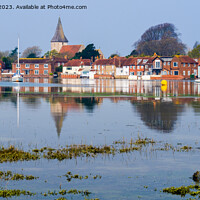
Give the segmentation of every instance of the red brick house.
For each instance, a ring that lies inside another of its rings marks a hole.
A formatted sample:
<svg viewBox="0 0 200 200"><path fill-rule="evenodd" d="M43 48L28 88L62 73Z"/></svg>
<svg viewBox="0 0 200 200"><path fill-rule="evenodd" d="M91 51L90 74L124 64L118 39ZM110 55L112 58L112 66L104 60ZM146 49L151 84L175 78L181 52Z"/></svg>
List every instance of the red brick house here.
<svg viewBox="0 0 200 200"><path fill-rule="evenodd" d="M92 71L93 69L96 73L95 78L114 78L116 71L116 67L119 67L120 63L120 60L117 58L113 58L109 59L97 59L92 65Z"/></svg>
<svg viewBox="0 0 200 200"><path fill-rule="evenodd" d="M177 55L173 57L171 64L171 75L180 75L184 77L186 79L190 78L190 75L194 75L197 76L198 70L198 62L197 62L193 59L188 56L181 55Z"/></svg>
<svg viewBox="0 0 200 200"><path fill-rule="evenodd" d="M23 58L19 59L19 67L16 61L12 65L12 72L16 74L18 69L20 73L24 75L24 77L48 77L50 73L53 73L51 62L51 60L50 59L38 58Z"/></svg>

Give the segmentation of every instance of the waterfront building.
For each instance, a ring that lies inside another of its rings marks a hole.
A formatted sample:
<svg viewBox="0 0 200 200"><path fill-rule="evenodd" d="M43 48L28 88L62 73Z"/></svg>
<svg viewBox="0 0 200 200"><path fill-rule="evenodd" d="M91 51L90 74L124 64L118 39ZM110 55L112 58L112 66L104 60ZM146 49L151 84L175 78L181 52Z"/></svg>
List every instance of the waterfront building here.
<svg viewBox="0 0 200 200"><path fill-rule="evenodd" d="M182 76L186 79L189 79L191 75L197 76L198 74L198 63L197 61L193 59L188 56L182 55L177 55L173 57L171 63L171 75L173 75L178 76L178 75Z"/></svg>
<svg viewBox="0 0 200 200"><path fill-rule="evenodd" d="M72 59L74 60L69 60L63 67L63 69L61 77L66 78L76 78L81 75L82 71L90 71L91 69L91 60L89 59ZM74 76L71 76L72 75Z"/></svg>
<svg viewBox="0 0 200 200"><path fill-rule="evenodd" d="M12 71L13 73L17 73L18 71L26 77L45 77L49 76L49 74L53 72L52 69L52 67L50 59L40 58L23 58L19 59L19 67L17 61L13 63L12 64Z"/></svg>
<svg viewBox="0 0 200 200"><path fill-rule="evenodd" d="M107 59L98 59L92 64L92 68L95 72L95 76L93 77L98 78L114 78L114 77L116 74L116 68L121 66L120 60L121 59L113 57L115 58Z"/></svg>

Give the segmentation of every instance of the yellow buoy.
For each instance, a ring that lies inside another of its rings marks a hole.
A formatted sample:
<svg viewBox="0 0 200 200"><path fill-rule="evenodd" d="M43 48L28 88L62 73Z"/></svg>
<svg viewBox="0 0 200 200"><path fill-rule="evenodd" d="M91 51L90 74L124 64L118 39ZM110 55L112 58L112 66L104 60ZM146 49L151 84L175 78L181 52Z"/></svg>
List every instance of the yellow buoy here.
<svg viewBox="0 0 200 200"><path fill-rule="evenodd" d="M167 91L167 85L162 85L161 88L162 91L165 92Z"/></svg>
<svg viewBox="0 0 200 200"><path fill-rule="evenodd" d="M161 85L167 85L167 81L166 80L162 80L161 83Z"/></svg>

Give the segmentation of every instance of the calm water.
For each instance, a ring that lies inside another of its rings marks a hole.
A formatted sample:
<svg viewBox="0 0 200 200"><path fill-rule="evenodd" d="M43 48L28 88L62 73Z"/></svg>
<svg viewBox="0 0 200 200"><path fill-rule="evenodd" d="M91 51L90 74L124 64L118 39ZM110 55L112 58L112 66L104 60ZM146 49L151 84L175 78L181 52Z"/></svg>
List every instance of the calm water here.
<svg viewBox="0 0 200 200"><path fill-rule="evenodd" d="M29 190L38 194L33 197L18 197L10 199L55 199L61 196L54 196L44 197L39 193L44 192L59 190L60 184L62 189L75 189L88 190L92 193L90 198L98 198L102 200L131 199L188 199L188 195L184 198L160 192L164 187L187 185L194 183L190 177L199 169L200 125L199 121L200 117L200 85L189 81L169 81L166 89L161 88L160 81L143 81L113 80L61 80L39 79L30 79L20 84L10 82L7 80L0 82L1 95L0 100L0 145L7 146L11 144L27 150L47 146L55 148L70 144L112 145L114 141L123 140L128 141L132 138L137 139L138 135L143 138L147 137L159 141L177 146L179 144L192 146L195 150L187 152L159 151L152 151L148 148L143 151L137 151L126 154L118 154L114 156L98 156L94 158L80 158L61 161L41 159L43 160L0 164L0 170L10 170L14 172L37 176L40 178L33 181L1 181L1 187L5 188ZM81 175L101 175L102 179L94 180L90 178L86 180L74 180L67 182L65 177L59 177L69 172ZM85 199L80 195L74 196L66 195L66 199Z"/></svg>

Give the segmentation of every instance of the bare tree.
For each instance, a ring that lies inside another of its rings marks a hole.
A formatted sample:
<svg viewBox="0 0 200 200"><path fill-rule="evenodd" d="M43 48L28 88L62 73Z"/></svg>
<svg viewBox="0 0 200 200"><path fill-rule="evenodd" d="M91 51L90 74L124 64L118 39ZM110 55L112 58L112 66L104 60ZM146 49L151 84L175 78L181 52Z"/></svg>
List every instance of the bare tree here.
<svg viewBox="0 0 200 200"><path fill-rule="evenodd" d="M178 36L181 34L176 33L176 29L174 25L169 23L163 23L165 24L161 24L154 26L151 27L147 30L144 33L141 37L141 39L136 42L135 41L134 47L135 45L136 50L139 54L150 55L154 55L152 54L156 53L159 55L171 56L177 54L185 54L185 51L186 47L180 40Z"/></svg>
<svg viewBox="0 0 200 200"><path fill-rule="evenodd" d="M26 49L24 51L22 55L23 58L36 58L41 56L42 50L37 46L32 46L34 47L29 47Z"/></svg>

